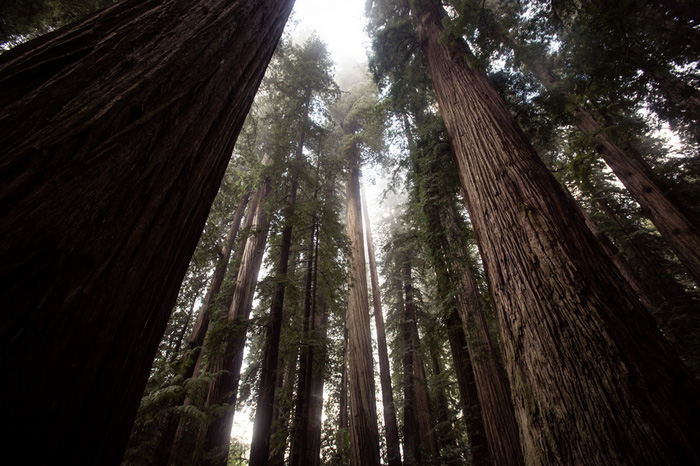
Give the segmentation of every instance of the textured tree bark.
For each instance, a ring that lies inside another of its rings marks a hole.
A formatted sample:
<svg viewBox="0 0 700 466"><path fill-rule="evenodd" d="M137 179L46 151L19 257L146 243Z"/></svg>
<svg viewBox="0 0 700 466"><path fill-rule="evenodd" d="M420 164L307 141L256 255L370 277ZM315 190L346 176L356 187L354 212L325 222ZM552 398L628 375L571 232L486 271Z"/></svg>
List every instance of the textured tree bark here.
<svg viewBox="0 0 700 466"><path fill-rule="evenodd" d="M346 215L347 232L350 243L349 273L350 277L350 285L347 314L350 400L350 465L355 466L371 466L380 464L379 440L375 399L374 367L372 353L366 273L360 199L359 170L359 149L355 143L351 143L345 150L349 173L346 189L347 206Z"/></svg>
<svg viewBox="0 0 700 466"><path fill-rule="evenodd" d="M367 236L366 240L367 244L372 292L373 307L375 318L379 359L380 381L382 390L383 412L386 433L387 459L389 466L401 466L401 458L399 442L398 427L391 383L391 376L381 300L378 276L370 223L364 188L361 187L362 206L364 212L365 228Z"/></svg>
<svg viewBox="0 0 700 466"><path fill-rule="evenodd" d="M11 443L33 438L45 438L35 460L48 462L117 464L121 458L157 346L224 171L245 116L292 8L293 0L234 0L145 2L129 0L114 5L82 21L22 45L2 55L0 67L0 177L3 181L0 191L0 273L2 302L6 305L0 331L2 372L14 381L2 387L4 398L14 400L6 414L14 426Z"/></svg>
<svg viewBox="0 0 700 466"><path fill-rule="evenodd" d="M447 324L448 328L448 335L453 361L454 368L457 378L460 397L467 434L470 446L470 459L473 466L491 465L488 442L482 416L482 408L479 401L475 378L467 348L467 342L462 322L456 307L457 303L455 301L453 309L449 312Z"/></svg>
<svg viewBox="0 0 700 466"><path fill-rule="evenodd" d="M348 383L348 333L347 326L344 330L343 350L342 359L343 361L341 369L341 385L339 395L339 412L338 427L337 450L341 458L349 458L348 449L348 439L349 435L348 428L349 421L348 416L348 395L347 391Z"/></svg>
<svg viewBox="0 0 700 466"><path fill-rule="evenodd" d="M439 3L412 1L418 28L439 102L453 146L461 180L500 325L503 354L510 381L526 464L548 464L691 463L699 461L698 386L669 350L655 324L585 225L585 221L540 160L484 75L469 66L470 54L464 43L453 37L441 40L443 11Z"/></svg>
<svg viewBox="0 0 700 466"><path fill-rule="evenodd" d="M225 241L218 258L215 270L208 290L199 312L193 328L187 340L187 350L181 362L181 374L184 380L198 375L198 367L201 360L200 355L209 325L210 312L209 308L218 294L225 277L234 243L236 239L244 211L248 203L249 195L245 194L237 206ZM174 446L180 444L176 439L180 418L169 413L161 424L162 428L157 434L160 439L153 458L153 466L167 465ZM187 397L184 392L180 397L172 400L171 406L177 406L186 402Z"/></svg>
<svg viewBox="0 0 700 466"><path fill-rule="evenodd" d="M420 353L420 343L416 319L416 305L415 301L412 274L412 263L409 257L404 256L401 265L402 282L403 282L405 312L404 317L404 348L405 354L404 364L405 378L404 383L408 385L404 392L411 397L405 398L406 408L414 411L410 415L415 417L415 421L410 418L411 422L404 427L406 437L409 432L415 445L410 447L409 453L413 457L409 460L421 465L431 463L439 465L439 452L434 434L431 416L430 402L428 397L426 377L423 359ZM411 433L408 428L416 430Z"/></svg>
<svg viewBox="0 0 700 466"><path fill-rule="evenodd" d="M227 317L227 325L231 328L230 338L218 352L205 343L205 351L209 356L207 372L226 372L216 377L209 387L205 406L228 405L230 410L215 420L206 428L204 450L212 453L212 464L218 464L228 456L228 448L233 417L237 396L249 317L251 311L255 288L266 244L270 220L265 205L265 200L271 190L271 181L266 179L256 193L257 198L254 202L257 208L252 218L251 234L246 241L237 277L236 285Z"/></svg>
<svg viewBox="0 0 700 466"><path fill-rule="evenodd" d="M309 244L307 254L307 263L304 300L304 313L302 327L302 338L300 355L299 374L297 385L293 435L291 446L290 465L295 466L308 465L311 461L309 447L311 396L311 383L314 366L312 346L315 304L313 298L314 269L315 253L318 249L316 242L317 217L314 215L310 232Z"/></svg>
<svg viewBox="0 0 700 466"><path fill-rule="evenodd" d="M285 209L285 226L282 232L280 244L280 249L276 271L275 286L270 311L268 328L264 342L261 367L259 391L249 462L251 466L264 465L268 463L270 451L270 439L275 391L275 374L277 370L279 348L284 310L284 300L288 279L287 275L292 238L295 212L301 166L291 167L292 175L291 186ZM300 164L303 160L303 151L309 115L309 105L312 94L307 88L302 120L302 129L300 134L295 157L295 163Z"/></svg>
<svg viewBox="0 0 700 466"><path fill-rule="evenodd" d="M617 145L610 138L604 130L591 114L581 106L574 110L577 126L581 131L595 142L596 148L612 171L625 186L672 248L681 262L686 268L696 283L700 285L700 227L696 219L690 217L688 212L683 212L672 200L667 197L661 187Z"/></svg>

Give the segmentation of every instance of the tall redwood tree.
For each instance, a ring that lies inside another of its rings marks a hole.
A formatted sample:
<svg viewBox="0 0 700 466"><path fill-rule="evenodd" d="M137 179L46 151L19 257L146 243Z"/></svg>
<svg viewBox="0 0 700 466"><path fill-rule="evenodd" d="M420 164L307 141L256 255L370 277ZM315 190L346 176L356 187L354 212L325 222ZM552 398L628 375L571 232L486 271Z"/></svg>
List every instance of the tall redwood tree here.
<svg viewBox="0 0 700 466"><path fill-rule="evenodd" d="M293 5L293 0L144 1L126 0L75 24L14 48L0 57L0 238L0 296L5 310L0 328L0 369L12 383L2 384L2 398L13 401L6 412L14 431L9 441L32 442L37 462L115 464L119 462L156 348L242 124Z"/></svg>
<svg viewBox="0 0 700 466"><path fill-rule="evenodd" d="M472 65L470 51L462 40L446 34L442 22L445 12L436 0L414 0L410 2L438 100L450 137L500 327L504 361L511 383L515 411L520 430L525 463L540 464L670 464L697 463L700 459L698 386L669 350L655 324L585 224L583 216L544 166L484 74Z"/></svg>

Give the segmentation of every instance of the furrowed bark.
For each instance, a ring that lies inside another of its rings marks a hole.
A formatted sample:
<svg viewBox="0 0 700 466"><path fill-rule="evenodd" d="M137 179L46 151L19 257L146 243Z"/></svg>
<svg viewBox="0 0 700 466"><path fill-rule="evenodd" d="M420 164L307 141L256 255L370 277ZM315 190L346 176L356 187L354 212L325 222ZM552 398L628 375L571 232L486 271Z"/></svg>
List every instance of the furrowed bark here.
<svg viewBox="0 0 700 466"><path fill-rule="evenodd" d="M271 190L271 181L267 178L258 190L259 199L256 204L257 208L252 220L251 235L247 239L240 264L235 288L227 318L227 324L230 330L230 335L223 348L219 349L215 354L210 354L207 371L220 373L210 385L205 406L228 405L229 409L226 413L212 422L205 430L204 452L213 453L210 464L219 464L227 458L234 408L236 403L249 316L251 311L255 288L266 244L270 220L264 202ZM211 353L215 350L205 345L205 352Z"/></svg>
<svg viewBox="0 0 700 466"><path fill-rule="evenodd" d="M361 186L362 207L364 212L365 228L367 236L366 240L367 244L372 292L373 309L375 317L380 374L380 381L382 390L383 412L386 434L387 458L389 466L401 466L401 458L399 442L398 427L391 383L391 376L381 300L378 276L368 210L363 186Z"/></svg>
<svg viewBox="0 0 700 466"><path fill-rule="evenodd" d="M350 147L345 148L349 172L346 190L347 202L346 220L348 237L351 245L350 258L350 286L347 315L349 368L350 398L350 463L354 466L371 466L380 464L379 440L375 399L374 367L372 355L365 259L360 200L359 169L359 149L353 142Z"/></svg>
<svg viewBox="0 0 700 466"><path fill-rule="evenodd" d="M0 186L0 279L3 285L0 295L6 308L0 331L2 372L14 381L1 389L5 398L14 400L7 413L14 427L10 442L20 444L30 438L45 438L35 460L48 462L117 464L121 458L159 340L162 336L181 282L225 170L237 136L292 7L293 0L234 0L145 2L129 0L5 53L0 60Z"/></svg>
<svg viewBox="0 0 700 466"><path fill-rule="evenodd" d="M484 75L469 66L470 54L464 43L453 37L441 40L443 10L437 2L411 2L439 103L450 137L499 322L504 359L510 380L526 463L591 464L631 463L691 463L700 461L698 387L666 345L655 324L588 229L583 218L539 158Z"/></svg>

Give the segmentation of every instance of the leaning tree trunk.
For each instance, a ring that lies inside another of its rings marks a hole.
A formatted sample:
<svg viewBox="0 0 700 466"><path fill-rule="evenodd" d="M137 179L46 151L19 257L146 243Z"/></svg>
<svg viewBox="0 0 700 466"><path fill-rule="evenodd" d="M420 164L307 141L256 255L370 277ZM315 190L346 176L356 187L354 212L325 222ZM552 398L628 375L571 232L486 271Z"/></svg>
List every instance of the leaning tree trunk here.
<svg viewBox="0 0 700 466"><path fill-rule="evenodd" d="M0 331L1 372L14 382L2 386L3 399L12 400L5 417L14 426L9 442L19 445L30 439L44 439L33 460L48 462L117 464L122 455L158 343L241 127L291 9L294 0L233 0L145 2L126 0L80 22L14 48L0 57L0 180L0 237L4 238L0 251L0 297L5 310Z"/></svg>
<svg viewBox="0 0 700 466"><path fill-rule="evenodd" d="M485 75L471 67L469 50L459 38L445 37L442 19L445 13L437 1L411 1L436 93L453 146L461 180L500 325L503 354L510 380L526 463L589 464L693 463L700 461L700 435L697 385L667 346L655 324L586 226L585 220L538 157Z"/></svg>
<svg viewBox="0 0 700 466"><path fill-rule="evenodd" d="M251 312L255 288L266 244L270 219L264 202L271 190L271 181L267 178L255 194L260 197L256 201L257 207L252 220L251 234L246 241L238 273L234 292L226 319L230 337L224 343L224 348L211 348L208 343L205 348L209 358L206 371L218 374L210 385L205 404L208 407L227 404L229 409L206 428L204 450L208 452L218 452L223 456L227 455L231 429L237 396L249 317ZM214 464L220 458L215 455L211 457Z"/></svg>
<svg viewBox="0 0 700 466"><path fill-rule="evenodd" d="M361 187L362 204L364 215L367 245L372 292L373 308L375 316L377 339L377 346L379 358L380 381L382 390L383 412L386 434L387 458L389 466L401 466L401 459L398 429L391 379L391 375L381 301L379 283L370 223L364 188Z"/></svg>
<svg viewBox="0 0 700 466"><path fill-rule="evenodd" d="M608 166L629 191L632 196L639 204L674 251L681 262L686 268L696 283L700 285L700 227L696 219L691 217L674 203L652 177L648 174L614 142L589 112L582 107L578 107L574 111L577 126L583 133L594 141L596 148Z"/></svg>
<svg viewBox="0 0 700 466"><path fill-rule="evenodd" d="M202 347L209 327L210 315L210 309L221 288L228 266L234 243L236 239L244 211L249 199L249 195L245 194L237 206L223 246L218 254L218 258L213 276L205 298L200 308L196 321L187 340L187 349L180 362L180 374L184 381L198 375L198 369ZM173 413L168 413L160 422L160 427L156 435L158 440L153 459L153 466L167 465L173 446L177 444L176 437L180 418ZM170 407L179 406L188 399L185 392L174 398L170 401Z"/></svg>
<svg viewBox="0 0 700 466"><path fill-rule="evenodd" d="M347 314L350 398L350 465L355 466L371 466L380 464L379 440L375 399L374 367L372 353L366 273L360 199L359 170L359 148L353 143L346 150L349 172L346 190L347 202L346 221L348 238L350 242L350 254L349 263L350 287L348 299Z"/></svg>

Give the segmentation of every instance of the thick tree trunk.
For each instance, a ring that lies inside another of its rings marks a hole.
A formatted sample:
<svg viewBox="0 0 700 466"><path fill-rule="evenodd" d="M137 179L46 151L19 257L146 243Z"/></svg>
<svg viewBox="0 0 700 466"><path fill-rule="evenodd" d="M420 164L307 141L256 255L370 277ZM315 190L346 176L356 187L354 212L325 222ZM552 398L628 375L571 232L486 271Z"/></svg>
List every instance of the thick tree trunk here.
<svg viewBox="0 0 700 466"><path fill-rule="evenodd" d="M654 323L586 226L583 218L538 157L483 73L471 69L469 51L459 39L443 37L443 10L437 2L412 1L422 42L439 102L451 139L464 191L500 325L503 354L510 380L526 463L589 464L636 463L690 463L700 461L698 387L666 345Z"/></svg>
<svg viewBox="0 0 700 466"><path fill-rule="evenodd" d="M228 411L210 424L206 430L204 448L205 452L213 453L211 464L217 464L227 456L234 409L236 402L249 316L251 311L255 288L267 240L269 225L269 217L264 202L271 190L271 181L267 178L255 194L260 197L255 200L256 210L252 219L251 234L246 241L239 267L235 289L228 312L226 325L230 328L230 338L223 344L224 348L215 348L205 345L205 350L209 358L207 372L220 373L210 385L205 406L228 405Z"/></svg>
<svg viewBox="0 0 700 466"><path fill-rule="evenodd" d="M667 197L661 187L617 145L610 138L594 117L581 106L574 111L578 128L595 142L596 148L613 172L624 185L639 204L674 251L679 259L690 273L696 283L700 284L700 228L696 219L691 218L678 207L672 200Z"/></svg>
<svg viewBox="0 0 700 466"><path fill-rule="evenodd" d="M48 462L117 464L121 458L160 338L246 114L290 12L294 0L237 0L144 2L133 0L120 2L79 22L17 47L0 57L0 180L0 237L4 238L0 251L0 294L6 310L0 330L1 372L14 381L3 385L2 396L12 402L5 416L14 427L9 442L19 446L28 439L45 438L33 460Z"/></svg>
<svg viewBox="0 0 700 466"><path fill-rule="evenodd" d="M381 300L375 255L368 210L363 186L361 192L367 238L366 239L367 244L372 292L373 308L375 316L380 375L380 381L382 390L383 412L386 434L387 458L389 466L401 466L401 460L398 427L391 383L391 376Z"/></svg>
<svg viewBox="0 0 700 466"><path fill-rule="evenodd" d="M350 288L348 300L347 319L349 350L350 415L350 462L352 466L371 466L380 464L379 441L375 397L374 368L372 353L366 273L360 199L359 170L359 157L357 144L353 144L345 150L349 171L346 192L347 202L346 221L348 238L350 242L350 255L349 262Z"/></svg>

